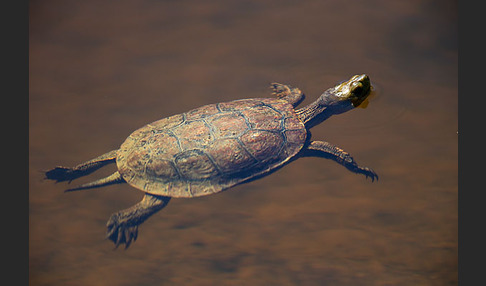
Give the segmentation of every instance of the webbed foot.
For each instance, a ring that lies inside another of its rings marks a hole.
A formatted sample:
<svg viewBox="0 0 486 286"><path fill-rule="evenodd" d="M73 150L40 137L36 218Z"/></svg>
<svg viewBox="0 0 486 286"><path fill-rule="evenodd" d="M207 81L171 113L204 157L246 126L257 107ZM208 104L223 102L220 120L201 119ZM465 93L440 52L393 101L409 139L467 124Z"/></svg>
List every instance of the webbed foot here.
<svg viewBox="0 0 486 286"><path fill-rule="evenodd" d="M120 213L116 213L111 216L106 225L107 227L107 231L106 238L114 242L115 246L115 250L121 244L125 244L125 249L127 249L133 241L136 241L138 234L138 225L130 225L125 220L124 222Z"/></svg>
<svg viewBox="0 0 486 286"><path fill-rule="evenodd" d="M289 85L286 85L278 83L271 83L272 94L273 94L279 98L287 100L290 103L295 107L301 103L304 100L305 96L299 88L293 87Z"/></svg>
<svg viewBox="0 0 486 286"><path fill-rule="evenodd" d="M69 181L70 182L75 179L83 175L82 172L75 170L77 169L67 167L59 166L45 172L45 178L50 180L54 180L57 182Z"/></svg>
<svg viewBox="0 0 486 286"><path fill-rule="evenodd" d="M272 82L270 87L272 90L272 94L273 94L279 98L282 98L287 96L291 94L291 90L289 86L287 85L282 84L274 82L273 84Z"/></svg>
<svg viewBox="0 0 486 286"><path fill-rule="evenodd" d="M127 209L112 214L107 223L107 231L106 238L114 242L116 249L121 244L125 244L125 250L129 247L131 243L137 239L138 233L138 226L142 224L147 219L152 215L167 205L171 198L169 197L157 196L146 193L139 203Z"/></svg>

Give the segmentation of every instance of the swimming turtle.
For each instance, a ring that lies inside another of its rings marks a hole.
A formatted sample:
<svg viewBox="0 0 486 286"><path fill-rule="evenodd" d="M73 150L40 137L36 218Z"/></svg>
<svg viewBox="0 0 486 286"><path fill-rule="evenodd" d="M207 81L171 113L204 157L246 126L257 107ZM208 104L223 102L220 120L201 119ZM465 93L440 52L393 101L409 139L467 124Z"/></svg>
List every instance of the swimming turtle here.
<svg viewBox="0 0 486 286"><path fill-rule="evenodd" d="M352 172L362 174L374 181L378 176L372 169L359 166L347 152L327 142L321 141L311 141L309 129L333 115L345 112L359 106L369 95L371 88L369 77L364 74L355 76L327 90L314 102L300 109L295 109L305 98L300 89L287 85L276 83L270 84L277 98L245 99L206 105L184 113L171 116L146 125L133 132L118 149L71 168L59 166L46 172L46 178L57 181L69 181L88 174L110 163L116 162L118 170L108 177L67 190L72 191L97 187L118 183L126 183L145 192L143 199L135 205L127 209L114 213L107 222L107 237L117 245L124 244L126 248L137 238L139 225L152 215L166 206L171 198L190 198L218 193L231 187L266 175L299 157L316 156L334 160Z"/></svg>

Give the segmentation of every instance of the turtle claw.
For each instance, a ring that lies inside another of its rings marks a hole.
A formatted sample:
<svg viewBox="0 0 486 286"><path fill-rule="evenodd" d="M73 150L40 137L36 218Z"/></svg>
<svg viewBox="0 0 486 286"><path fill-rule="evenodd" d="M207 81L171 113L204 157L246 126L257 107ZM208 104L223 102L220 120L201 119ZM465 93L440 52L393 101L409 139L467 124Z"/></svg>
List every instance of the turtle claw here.
<svg viewBox="0 0 486 286"><path fill-rule="evenodd" d="M136 241L138 234L138 225L129 225L126 223L120 221L120 216L117 214L113 214L110 218L107 223L107 233L105 239L111 240L115 245L116 250L120 244L125 244L125 250L130 246L132 242Z"/></svg>
<svg viewBox="0 0 486 286"><path fill-rule="evenodd" d="M370 177L372 182L374 182L375 178L378 182L379 178L379 177L377 173L370 168L366 167L360 167L358 171L358 173L364 174L367 180L369 176Z"/></svg>

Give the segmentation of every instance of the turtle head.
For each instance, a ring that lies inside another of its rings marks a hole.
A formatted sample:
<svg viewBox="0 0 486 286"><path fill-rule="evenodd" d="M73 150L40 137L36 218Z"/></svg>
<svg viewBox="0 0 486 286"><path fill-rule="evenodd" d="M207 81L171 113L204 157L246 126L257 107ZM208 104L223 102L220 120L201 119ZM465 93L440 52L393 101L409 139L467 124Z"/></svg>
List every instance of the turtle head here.
<svg viewBox="0 0 486 286"><path fill-rule="evenodd" d="M344 112L359 106L369 96L371 89L370 78L365 74L360 75L356 75L345 81L327 90L319 97L318 102L319 105L328 109L332 109L334 114L336 114Z"/></svg>

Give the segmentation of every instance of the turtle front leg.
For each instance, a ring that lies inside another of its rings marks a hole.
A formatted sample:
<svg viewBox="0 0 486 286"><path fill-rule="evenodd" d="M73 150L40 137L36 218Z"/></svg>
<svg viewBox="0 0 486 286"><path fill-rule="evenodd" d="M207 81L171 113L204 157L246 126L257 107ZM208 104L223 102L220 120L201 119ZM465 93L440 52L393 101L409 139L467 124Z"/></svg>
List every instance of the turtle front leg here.
<svg viewBox="0 0 486 286"><path fill-rule="evenodd" d="M57 182L67 181L71 181L77 178L87 175L108 164L114 163L117 155L117 150L113 150L100 156L86 162L80 164L74 167L68 167L58 166L52 169L45 172L46 179L54 180Z"/></svg>
<svg viewBox="0 0 486 286"><path fill-rule="evenodd" d="M278 83L271 83L271 87L273 91L273 94L280 98L287 100L290 104L292 104L294 108L296 107L304 100L305 96L303 92L298 88L293 87L289 85L286 85Z"/></svg>
<svg viewBox="0 0 486 286"><path fill-rule="evenodd" d="M170 197L158 196L146 194L141 201L135 205L127 209L112 214L107 223L107 233L106 237L115 243L115 249L121 244L125 244L125 249L129 247L132 241L136 241L138 234L138 226L142 224L146 219L166 206L170 200Z"/></svg>
<svg viewBox="0 0 486 286"><path fill-rule="evenodd" d="M321 157L333 160L342 165L352 172L365 175L367 179L369 176L373 182L376 178L378 181L378 175L371 168L359 166L354 160L351 155L340 148L335 146L330 143L322 141L311 141L307 148L303 150L303 156L311 157Z"/></svg>

